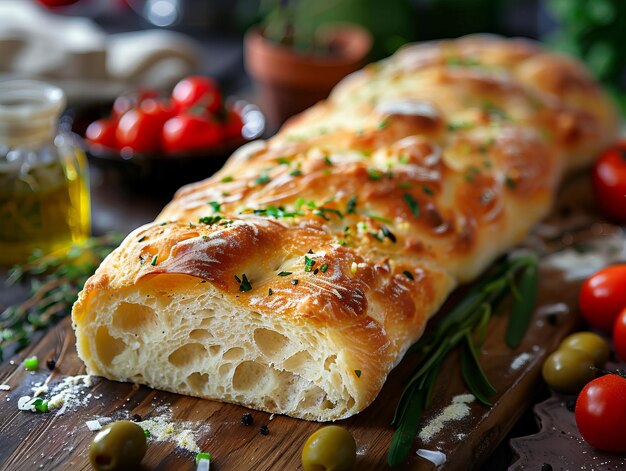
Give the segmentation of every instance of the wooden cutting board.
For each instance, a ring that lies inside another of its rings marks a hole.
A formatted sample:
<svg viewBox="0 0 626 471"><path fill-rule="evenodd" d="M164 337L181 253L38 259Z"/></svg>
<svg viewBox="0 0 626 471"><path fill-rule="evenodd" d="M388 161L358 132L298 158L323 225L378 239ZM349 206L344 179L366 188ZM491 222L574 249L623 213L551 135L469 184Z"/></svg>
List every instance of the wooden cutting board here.
<svg viewBox="0 0 626 471"><path fill-rule="evenodd" d="M281 470L302 469L300 455L303 442L321 424L249 410L239 406L198 399L96 378L85 394L93 395L83 405L57 416L54 412L42 414L19 411L16 402L21 395L32 395L31 387L51 375L43 366L35 375L25 371L21 364L23 358L36 354L42 361L56 353L58 365L49 381L51 386L68 376L84 374L84 368L77 356L70 322L67 318L41 339L0 368L0 384L8 384L12 390L0 392L0 469L10 470L63 469L89 469L88 446L94 435L86 426L86 421L102 417L118 419L138 414L145 420L170 414L174 427L184 426L192 431L200 448L213 454L211 470ZM508 318L506 306L491 319L486 340L482 348L480 361L488 377L498 392L489 408L475 401L468 404L470 411L466 417L448 422L428 442L416 438L410 457L401 469L430 470L437 466L415 454L418 449L439 450L445 454L446 462L438 469L457 470L478 467L504 437L519 417L534 401L540 380L542 361L577 324L577 298L580 281L567 281L562 272L544 264L540 268L540 281L538 303L531 325L520 346L512 351L503 341ZM391 374L375 402L363 412L339 423L353 433L357 443L357 470L377 470L387 468L386 455L393 433L390 422L405 381L417 358L409 355ZM580 201L589 201L584 181L582 190L567 190L549 221L552 233L565 230L563 234L543 238L545 247L552 249L579 241L576 232L584 237L603 237L616 229L612 226L592 223L594 218L570 209L573 194ZM436 420L457 395L468 394L461 377L458 357L454 352L445 362L436 386L433 403L422 418L422 427ZM194 453L178 447L172 443L150 439L148 452L142 463L145 470L195 469ZM254 419L253 425L243 426L240 416L249 411ZM442 310L442 314L457 300L460 294L456 292ZM270 434L262 435L258 429L265 424Z"/></svg>

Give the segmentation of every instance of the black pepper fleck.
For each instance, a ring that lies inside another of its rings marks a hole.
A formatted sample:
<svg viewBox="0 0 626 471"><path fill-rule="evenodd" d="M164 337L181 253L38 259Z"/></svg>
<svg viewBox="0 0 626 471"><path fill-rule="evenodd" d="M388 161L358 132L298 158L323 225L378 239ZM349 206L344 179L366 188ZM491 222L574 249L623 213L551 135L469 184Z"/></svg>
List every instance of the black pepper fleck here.
<svg viewBox="0 0 626 471"><path fill-rule="evenodd" d="M132 417L132 421L135 422L141 422L143 420L141 415L137 414L134 414Z"/></svg>
<svg viewBox="0 0 626 471"><path fill-rule="evenodd" d="M557 324L558 319L556 314L549 314L546 318L549 325L554 326Z"/></svg>
<svg viewBox="0 0 626 471"><path fill-rule="evenodd" d="M569 399L571 400L567 400L565 404L566 408L571 412L574 412L575 410L576 400L574 399Z"/></svg>
<svg viewBox="0 0 626 471"><path fill-rule="evenodd" d="M268 435L269 433L269 428L265 425L264 425L260 427L260 433L263 435Z"/></svg>
<svg viewBox="0 0 626 471"><path fill-rule="evenodd" d="M553 467L549 464L548 463L544 463L541 468L541 471L552 471L553 469Z"/></svg>
<svg viewBox="0 0 626 471"><path fill-rule="evenodd" d="M54 370L56 366L56 362L55 360L51 358L46 361L46 365L49 370Z"/></svg>
<svg viewBox="0 0 626 471"><path fill-rule="evenodd" d="M254 421L254 420L251 414L249 413L244 413L241 417L241 421L243 425L248 426L252 425Z"/></svg>

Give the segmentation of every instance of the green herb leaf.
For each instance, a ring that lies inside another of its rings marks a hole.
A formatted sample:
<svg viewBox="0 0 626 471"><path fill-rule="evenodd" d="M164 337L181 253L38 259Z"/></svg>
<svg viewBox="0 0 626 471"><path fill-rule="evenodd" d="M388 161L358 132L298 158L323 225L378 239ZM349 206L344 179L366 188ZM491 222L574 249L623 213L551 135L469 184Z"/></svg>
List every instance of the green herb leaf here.
<svg viewBox="0 0 626 471"><path fill-rule="evenodd" d="M198 222L202 224L208 225L212 225L217 223L223 219L221 216L207 216L199 218Z"/></svg>
<svg viewBox="0 0 626 471"><path fill-rule="evenodd" d="M404 270L403 273L408 279L413 280L414 280L414 278L413 274L409 271L408 270Z"/></svg>
<svg viewBox="0 0 626 471"><path fill-rule="evenodd" d="M291 275L294 272L280 271L282 272L278 273L278 276L283 277Z"/></svg>
<svg viewBox="0 0 626 471"><path fill-rule="evenodd" d="M535 258L532 263L526 266L522 274L517 288L519 292L519 296L514 299L505 336L508 347L514 348L518 347L530 323L535 307L538 287L537 266L537 261Z"/></svg>
<svg viewBox="0 0 626 471"><path fill-rule="evenodd" d="M367 170L368 175L370 179L376 181L381 179L383 175L383 173L377 169L369 168Z"/></svg>
<svg viewBox="0 0 626 471"><path fill-rule="evenodd" d="M354 214L356 209L357 203L357 198L356 196L352 196L348 201L346 208L346 213L349 214Z"/></svg>
<svg viewBox="0 0 626 471"><path fill-rule="evenodd" d="M329 265L327 264L329 263L327 263L323 264L320 268L320 270L322 273L326 273L327 270Z"/></svg>
<svg viewBox="0 0 626 471"><path fill-rule="evenodd" d="M360 378L362 373L361 370L354 370L355 374L358 378Z"/></svg>
<svg viewBox="0 0 626 471"><path fill-rule="evenodd" d="M222 184L223 183L226 183L234 181L234 177L230 176L226 176L221 179Z"/></svg>
<svg viewBox="0 0 626 471"><path fill-rule="evenodd" d="M252 288L252 286L247 277L245 273L243 273L240 282L239 291L244 292L250 291ZM236 280L239 280L237 276L235 275Z"/></svg>
<svg viewBox="0 0 626 471"><path fill-rule="evenodd" d="M305 272L311 272L314 265L315 265L316 261L312 259L305 255Z"/></svg>
<svg viewBox="0 0 626 471"><path fill-rule="evenodd" d="M418 202L413 198L411 194L407 193L403 193L403 197L405 201L408 205L411 211L415 217L419 217L420 214Z"/></svg>
<svg viewBox="0 0 626 471"><path fill-rule="evenodd" d="M477 399L486 406L492 406L488 398L497 392L490 383L481 367L478 359L478 355L474 347L473 341L469 332L465 336L465 342L461 354L461 370L465 383Z"/></svg>
<svg viewBox="0 0 626 471"><path fill-rule="evenodd" d="M151 261L151 265L154 266L157 264L158 256L158 254L156 254L152 257Z"/></svg>
<svg viewBox="0 0 626 471"><path fill-rule="evenodd" d="M301 170L297 169L290 172L289 175L294 176L300 176L304 173Z"/></svg>
<svg viewBox="0 0 626 471"><path fill-rule="evenodd" d="M397 239L395 235L385 226L384 227L383 225L382 230L384 237L388 238L392 243L396 243L397 241Z"/></svg>
<svg viewBox="0 0 626 471"><path fill-rule="evenodd" d="M270 182L271 180L269 176L265 174L263 174L254 180L254 183L258 185L264 185Z"/></svg>
<svg viewBox="0 0 626 471"><path fill-rule="evenodd" d="M209 204L213 209L215 213L217 213L221 211L221 205L219 202L215 201L210 201L206 203Z"/></svg>

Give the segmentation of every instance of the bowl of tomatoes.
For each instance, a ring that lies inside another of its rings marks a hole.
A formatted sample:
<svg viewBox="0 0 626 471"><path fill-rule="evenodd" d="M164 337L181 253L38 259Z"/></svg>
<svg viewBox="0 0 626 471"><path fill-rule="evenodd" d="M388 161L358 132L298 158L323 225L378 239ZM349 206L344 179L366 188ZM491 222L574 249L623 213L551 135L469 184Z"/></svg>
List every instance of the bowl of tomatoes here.
<svg viewBox="0 0 626 471"><path fill-rule="evenodd" d="M90 163L120 182L151 193L170 194L182 185L209 177L223 165L232 152L242 145L261 136L265 130L265 117L257 106L244 100L224 99L215 81L208 77L190 76L178 82L170 95L164 96L153 90L139 90L122 95L115 100L110 115L91 122L84 133Z"/></svg>

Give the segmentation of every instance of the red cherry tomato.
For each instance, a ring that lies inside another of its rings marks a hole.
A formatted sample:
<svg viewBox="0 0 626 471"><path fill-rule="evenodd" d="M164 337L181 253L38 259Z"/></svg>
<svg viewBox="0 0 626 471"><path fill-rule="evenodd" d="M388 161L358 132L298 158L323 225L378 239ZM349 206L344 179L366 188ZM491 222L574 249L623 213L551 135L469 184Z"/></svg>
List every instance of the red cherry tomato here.
<svg viewBox="0 0 626 471"><path fill-rule="evenodd" d="M617 354L622 360L626 360L626 306L620 313L617 318L614 325L613 330L613 334L612 336L615 350Z"/></svg>
<svg viewBox="0 0 626 471"><path fill-rule="evenodd" d="M156 99L159 97L159 93L155 90L149 89L140 89L134 92L123 94L116 98L113 104L113 116L119 117L128 111L141 105L145 101L151 99Z"/></svg>
<svg viewBox="0 0 626 471"><path fill-rule="evenodd" d="M222 105L222 99L216 82L209 78L201 76L190 76L177 83L172 92L172 97L175 104L183 111L193 107L202 107L207 109L210 113L214 114L218 113Z"/></svg>
<svg viewBox="0 0 626 471"><path fill-rule="evenodd" d="M183 114L174 117L167 121L163 127L163 133L162 140L165 151L171 153L211 148L221 143L223 139L223 133L220 125L202 117L188 114Z"/></svg>
<svg viewBox="0 0 626 471"><path fill-rule="evenodd" d="M580 309L584 317L590 325L608 332L610 332L620 311L626 306L626 263L607 267L597 272L588 278L583 284L580 291L579 300Z"/></svg>
<svg viewBox="0 0 626 471"><path fill-rule="evenodd" d="M626 140L622 140L611 147L602 154L594 166L592 179L594 192L596 201L602 212L612 219L618 222L626 223Z"/></svg>
<svg viewBox="0 0 626 471"><path fill-rule="evenodd" d="M116 132L117 124L115 120L111 119L101 119L91 123L86 130L85 136L91 143L110 148L117 148Z"/></svg>
<svg viewBox="0 0 626 471"><path fill-rule="evenodd" d="M225 139L240 140L242 137L242 132L243 122L241 116L235 111L231 109L227 111L226 119L223 126L224 134Z"/></svg>
<svg viewBox="0 0 626 471"><path fill-rule="evenodd" d="M168 119L173 115L173 111L165 102L152 99L147 99L136 109L132 109L123 115L119 120L116 135L119 147L123 148L126 147L131 149L135 152L145 153L156 152L160 150L161 146L161 134L163 126Z"/></svg>
<svg viewBox="0 0 626 471"><path fill-rule="evenodd" d="M615 374L609 374L593 380L584 387L577 399L575 409L575 416L577 425L582 436L591 446L601 450L620 453L626 451L626 433L624 433L624 424L626 424L626 379Z"/></svg>

